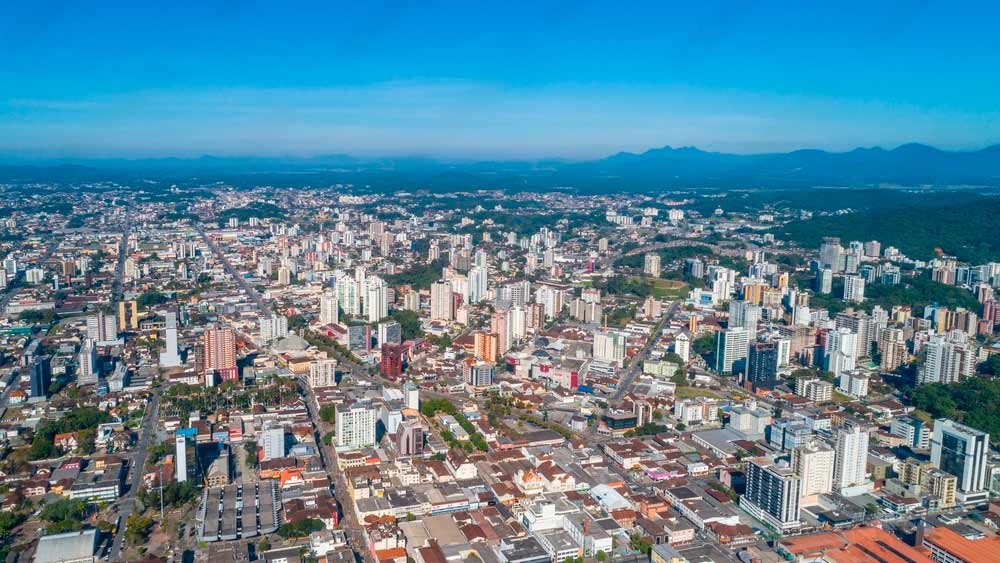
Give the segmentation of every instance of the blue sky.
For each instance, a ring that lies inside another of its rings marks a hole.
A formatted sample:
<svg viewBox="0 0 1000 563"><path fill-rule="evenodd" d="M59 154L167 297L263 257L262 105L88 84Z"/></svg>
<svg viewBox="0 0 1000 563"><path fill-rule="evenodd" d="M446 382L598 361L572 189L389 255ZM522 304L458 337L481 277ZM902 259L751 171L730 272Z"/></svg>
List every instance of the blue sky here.
<svg viewBox="0 0 1000 563"><path fill-rule="evenodd" d="M919 141L946 148L970 149L1000 142L1000 9L996 2L762 2L539 2L523 3L437 2L46 2L9 2L0 13L0 154L14 158L234 155L310 155L339 152L361 155L422 155L462 158L598 157L622 150L637 151L666 144L745 153L812 147L836 150Z"/></svg>

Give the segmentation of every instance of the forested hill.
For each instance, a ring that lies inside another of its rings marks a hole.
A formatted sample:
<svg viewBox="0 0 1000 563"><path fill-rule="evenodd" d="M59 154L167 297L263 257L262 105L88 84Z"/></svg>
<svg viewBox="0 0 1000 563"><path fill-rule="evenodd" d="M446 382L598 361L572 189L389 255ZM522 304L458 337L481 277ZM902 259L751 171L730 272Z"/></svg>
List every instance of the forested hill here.
<svg viewBox="0 0 1000 563"><path fill-rule="evenodd" d="M935 206L906 206L893 209L874 209L839 215L832 215L794 222L774 230L777 238L796 242L805 247L818 247L823 236L837 236L844 240L880 240L884 246L894 246L910 257L916 259L930 259L940 253L955 256L960 260L975 264L1000 260L1000 237L997 230L997 222L1000 215L1000 197L983 196L948 204L946 198L942 198L942 204Z"/></svg>

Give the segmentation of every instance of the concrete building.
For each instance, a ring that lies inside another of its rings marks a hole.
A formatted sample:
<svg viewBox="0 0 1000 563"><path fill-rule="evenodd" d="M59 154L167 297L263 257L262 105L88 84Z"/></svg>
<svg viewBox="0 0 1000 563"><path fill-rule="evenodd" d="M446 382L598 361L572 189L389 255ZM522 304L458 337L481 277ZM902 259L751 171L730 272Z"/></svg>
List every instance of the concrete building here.
<svg viewBox="0 0 1000 563"><path fill-rule="evenodd" d="M286 452L285 443L285 428L278 424L271 424L264 427L260 435L260 445L263 451L263 460L268 461L273 459L285 457Z"/></svg>
<svg viewBox="0 0 1000 563"><path fill-rule="evenodd" d="M801 488L800 492L802 506L808 506L818 504L819 495L832 493L833 487L833 475L835 467L835 451L824 443L817 441L813 441L808 444L797 446L792 451L791 463L793 470L801 479Z"/></svg>
<svg viewBox="0 0 1000 563"><path fill-rule="evenodd" d="M376 425L378 418L378 410L370 401L359 401L349 406L338 406L336 414L336 437L338 449L354 449L374 446L376 442Z"/></svg>
<svg viewBox="0 0 1000 563"><path fill-rule="evenodd" d="M935 421L931 444L931 460L934 466L958 478L958 500L965 503L978 502L989 498L987 477L988 473L989 434L958 423L948 419L939 419Z"/></svg>
<svg viewBox="0 0 1000 563"><path fill-rule="evenodd" d="M868 456L869 436L869 429L858 421L846 421L844 425L835 432L835 461L833 479L833 485L842 496L854 496L871 491L872 483L868 481L866 469Z"/></svg>
<svg viewBox="0 0 1000 563"><path fill-rule="evenodd" d="M177 314L173 312L167 312L165 315L165 323L164 327L165 339L165 347L159 358L159 365L162 367L177 367L181 365L181 361L178 350Z"/></svg>
<svg viewBox="0 0 1000 563"><path fill-rule="evenodd" d="M747 481L745 494L740 498L740 506L753 516L781 531L791 530L801 526L799 518L800 510L801 480L788 465L777 464L766 458L754 458L747 463L746 477Z"/></svg>
<svg viewBox="0 0 1000 563"><path fill-rule="evenodd" d="M737 327L716 332L714 367L717 372L727 375L744 372L749 346L749 335L745 328Z"/></svg>
<svg viewBox="0 0 1000 563"><path fill-rule="evenodd" d="M182 482L186 481L188 476L187 457L187 440L185 436L180 434L175 434L175 463L176 479L178 482Z"/></svg>

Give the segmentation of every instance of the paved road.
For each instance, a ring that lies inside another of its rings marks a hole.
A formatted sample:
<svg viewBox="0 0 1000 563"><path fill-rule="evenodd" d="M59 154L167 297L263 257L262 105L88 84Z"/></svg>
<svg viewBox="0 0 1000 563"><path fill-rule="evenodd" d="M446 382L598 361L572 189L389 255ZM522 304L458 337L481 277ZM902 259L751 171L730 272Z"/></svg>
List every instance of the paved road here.
<svg viewBox="0 0 1000 563"><path fill-rule="evenodd" d="M667 321L671 319L676 313L680 306L680 302L674 302L662 317L653 330L644 347L633 357L625 374L619 381L615 393L611 398L609 402L613 404L618 403L631 387L634 380L639 371L642 367L642 363L648 356L658 341L662 330Z"/></svg>
<svg viewBox="0 0 1000 563"><path fill-rule="evenodd" d="M242 276L235 269L215 242L209 237L200 223L196 223L195 227L217 259L222 262L225 270L256 304L262 313L267 313L272 312L272 308L270 304L265 301L254 288L250 286Z"/></svg>
<svg viewBox="0 0 1000 563"><path fill-rule="evenodd" d="M116 265L114 281L113 280L111 304L121 300L124 282L124 268L128 253L128 239L132 230L128 211L126 211L125 224L119 249L119 254ZM125 331L125 327L119 327L119 330Z"/></svg>
<svg viewBox="0 0 1000 563"><path fill-rule="evenodd" d="M343 521L341 527L347 534L348 541L353 550L367 563L374 563L371 558L361 524L356 515L344 474L339 468L334 448L323 444L322 436L333 429L331 425L319 418L318 411L320 406L310 387L303 378L298 378L300 391L305 398L306 407L315 425L315 438L323 465L330 481L334 486L333 492L342 509L343 515Z"/></svg>
<svg viewBox="0 0 1000 563"><path fill-rule="evenodd" d="M125 561L121 554L127 518L133 513L136 494L141 485L142 475L152 438L156 435L160 394L160 388L154 388L152 396L146 408L140 430L140 435L138 443L132 455L127 482L128 489L125 493L117 502L120 508L118 512L121 519L119 529L114 539L111 551L113 561Z"/></svg>

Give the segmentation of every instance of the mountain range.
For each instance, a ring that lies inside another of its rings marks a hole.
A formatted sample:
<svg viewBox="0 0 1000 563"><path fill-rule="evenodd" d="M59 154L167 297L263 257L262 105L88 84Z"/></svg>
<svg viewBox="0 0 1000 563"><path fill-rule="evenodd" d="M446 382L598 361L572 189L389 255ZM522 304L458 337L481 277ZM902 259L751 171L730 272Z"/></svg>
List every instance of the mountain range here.
<svg viewBox="0 0 1000 563"><path fill-rule="evenodd" d="M459 189L482 188L539 189L568 186L584 191L637 191L683 188L784 188L826 186L866 187L882 185L921 186L965 185L1000 186L1000 144L973 151L948 151L913 142L892 149L858 148L844 153L805 149L790 152L742 155L705 151L692 147L652 149L638 154L623 152L601 159L585 161L556 160L520 161L449 161L418 157L390 158L361 158L340 154L306 157L228 157L206 156L192 159L170 158L148 159L69 160L0 165L0 180L11 182L44 181L58 182L145 179L161 179L169 181L221 181L240 184L326 185L332 183L351 183L381 189Z"/></svg>

